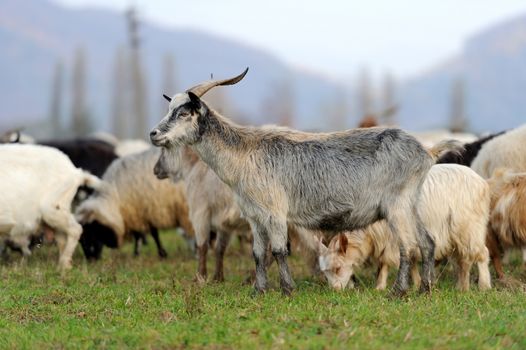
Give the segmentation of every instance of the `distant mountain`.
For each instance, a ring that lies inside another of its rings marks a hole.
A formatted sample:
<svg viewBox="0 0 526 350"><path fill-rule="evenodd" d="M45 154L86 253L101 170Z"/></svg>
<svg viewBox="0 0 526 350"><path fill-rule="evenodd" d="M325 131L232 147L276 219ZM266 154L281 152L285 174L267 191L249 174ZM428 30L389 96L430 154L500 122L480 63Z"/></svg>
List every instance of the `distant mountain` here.
<svg viewBox="0 0 526 350"><path fill-rule="evenodd" d="M466 43L461 54L429 72L407 82L401 93L401 109L398 117L402 125L408 128L415 129L442 127L447 125L450 111L451 88L455 80L461 78L465 81L466 103L466 113L469 119L469 129L478 132L511 128L526 122L526 14L512 20L493 26L469 39Z"/></svg>
<svg viewBox="0 0 526 350"><path fill-rule="evenodd" d="M63 116L69 116L71 109L71 67L75 50L82 46L87 55L88 107L97 129L109 130L113 85L113 68L117 50L127 46L126 24L124 14L112 11L90 8L75 9L61 6L49 0L0 0L0 116L0 130L16 126L32 125L31 131L46 137L45 123L50 108L52 75L56 62L61 59L65 65ZM162 62L167 53L173 54L176 61L176 82L179 90L209 78L211 72L216 77L229 77L250 66L250 73L238 86L222 88L231 108L234 119L257 124L277 123L275 102L293 97L294 125L304 129L329 129L333 126L348 127L356 125L358 119L356 97L352 92L352 87L342 90L343 82L337 82L312 73L292 68L267 52L235 41L192 30L168 29L146 22L141 24L142 59L146 77L150 126L159 120L166 105L161 98L162 93L174 94L174 91L162 91ZM466 90L466 112L471 130L478 132L510 128L526 122L526 15L492 27L469 39L461 53L426 73L402 83L398 92L400 109L397 118L402 127L416 130L448 127L452 85L457 78L464 79ZM342 122L341 106L345 106L346 121ZM283 86L290 86L292 91L283 91Z"/></svg>
<svg viewBox="0 0 526 350"><path fill-rule="evenodd" d="M110 124L113 68L117 48L127 45L125 14L110 11L90 8L76 9L64 7L46 0L0 0L0 78L0 128L36 123L40 125L49 113L51 83L55 64L59 59L65 62L65 99L62 113L69 116L71 95L70 73L75 50L81 46L87 54L88 98L89 112L95 117L95 124L98 129L108 129ZM264 113L269 96L273 94L273 87L287 81L292 87L295 113L303 118L295 121L302 128L326 128L327 121L319 117L321 105L326 104L339 87L336 83L316 75L290 68L278 59L265 51L230 40L191 30L170 30L148 23L141 23L140 32L143 65L146 74L150 125L161 119L162 93L174 94L174 91L161 91L162 60L167 53L173 53L177 64L176 81L180 89L209 78L211 72L216 77L227 77L241 72L246 66L250 66L250 72L242 83L236 87L224 88L225 93L241 118L248 121L262 123L271 123L277 121Z"/></svg>

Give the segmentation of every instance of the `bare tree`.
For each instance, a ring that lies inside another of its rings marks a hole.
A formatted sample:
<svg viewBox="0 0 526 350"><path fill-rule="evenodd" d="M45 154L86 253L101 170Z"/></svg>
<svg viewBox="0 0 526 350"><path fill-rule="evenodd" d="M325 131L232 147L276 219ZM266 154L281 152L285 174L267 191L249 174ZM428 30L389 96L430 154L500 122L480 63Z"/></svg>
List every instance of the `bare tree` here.
<svg viewBox="0 0 526 350"><path fill-rule="evenodd" d="M85 51L81 48L76 50L73 66L72 79L72 130L74 135L78 137L87 135L91 130L89 116L86 107L86 64Z"/></svg>
<svg viewBox="0 0 526 350"><path fill-rule="evenodd" d="M138 34L138 28L139 24L137 18L135 8L132 7L127 11L128 29L130 48L130 71L132 90L132 101L131 105L133 109L132 112L135 117L134 120L133 131L131 136L137 138L145 138L148 127L146 99L145 77L144 75L141 63L140 52L140 42Z"/></svg>
<svg viewBox="0 0 526 350"><path fill-rule="evenodd" d="M63 98L63 83L64 67L63 62L59 60L55 66L51 90L51 98L49 116L49 122L51 130L51 136L54 138L60 137L61 131L62 131L61 118Z"/></svg>
<svg viewBox="0 0 526 350"><path fill-rule="evenodd" d="M451 98L451 104L450 127L450 131L455 132L465 132L467 128L467 119L465 113L465 86L463 78L458 78L453 82Z"/></svg>
<svg viewBox="0 0 526 350"><path fill-rule="evenodd" d="M113 70L113 92L111 101L112 109L112 130L115 136L122 139L128 137L126 117L126 103L127 91L128 91L126 82L127 80L127 74L126 62L122 48L119 48L116 52Z"/></svg>

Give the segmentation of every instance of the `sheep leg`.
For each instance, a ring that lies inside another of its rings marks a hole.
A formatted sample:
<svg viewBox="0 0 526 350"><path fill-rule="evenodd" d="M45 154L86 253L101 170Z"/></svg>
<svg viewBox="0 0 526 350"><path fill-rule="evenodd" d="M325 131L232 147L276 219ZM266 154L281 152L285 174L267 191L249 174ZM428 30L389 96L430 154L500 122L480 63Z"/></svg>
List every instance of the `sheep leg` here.
<svg viewBox="0 0 526 350"><path fill-rule="evenodd" d="M418 265L414 262L413 262L411 270L411 277L413 284L416 288L420 288L421 284L421 280L420 273L418 267Z"/></svg>
<svg viewBox="0 0 526 350"><path fill-rule="evenodd" d="M140 252L140 248L142 241L142 233L136 231L132 231L132 233L134 237L134 256L139 256Z"/></svg>
<svg viewBox="0 0 526 350"><path fill-rule="evenodd" d="M502 249L501 249L495 234L491 228L492 227L488 227L488 230L486 238L486 247L488 248L489 254L496 272L498 280L504 280L505 276L502 265L501 256Z"/></svg>
<svg viewBox="0 0 526 350"><path fill-rule="evenodd" d="M225 232L218 232L218 236L215 249L215 254L216 262L215 271L214 275L213 280L217 282L224 282L224 272L223 267L224 255L230 239L230 234Z"/></svg>
<svg viewBox="0 0 526 350"><path fill-rule="evenodd" d="M489 269L489 254L488 249L484 246L484 250L477 264L479 275L478 285L480 290L486 290L491 288L491 279Z"/></svg>
<svg viewBox="0 0 526 350"><path fill-rule="evenodd" d="M61 243L57 238L57 243L59 247L60 256L59 257L59 268L62 270L66 270L71 268L71 264L72 256L82 233L82 228L80 224L78 224L72 214L69 211L53 208L43 210L42 214L43 221L60 236L61 235L65 235L65 240L63 236Z"/></svg>
<svg viewBox="0 0 526 350"><path fill-rule="evenodd" d="M472 264L472 262L463 257L459 257L458 259L458 263L459 269L458 273L457 288L461 291L468 291L470 286L470 272Z"/></svg>
<svg viewBox="0 0 526 350"><path fill-rule="evenodd" d="M159 257L164 258L168 257L167 256L167 253L165 249L164 249L160 240L158 230L156 227L150 226L150 232L156 244Z"/></svg>
<svg viewBox="0 0 526 350"><path fill-rule="evenodd" d="M100 260L103 247L103 246L102 242L96 241L93 246L92 252L92 256L94 260Z"/></svg>
<svg viewBox="0 0 526 350"><path fill-rule="evenodd" d="M207 258L208 244L206 241L205 243L199 246L200 245L197 246L198 260L198 269L196 277L196 281L200 283L202 283L206 282L207 278Z"/></svg>
<svg viewBox="0 0 526 350"><path fill-rule="evenodd" d="M388 265L386 264L381 264L378 270L376 288L378 290L385 290L387 285L388 269Z"/></svg>

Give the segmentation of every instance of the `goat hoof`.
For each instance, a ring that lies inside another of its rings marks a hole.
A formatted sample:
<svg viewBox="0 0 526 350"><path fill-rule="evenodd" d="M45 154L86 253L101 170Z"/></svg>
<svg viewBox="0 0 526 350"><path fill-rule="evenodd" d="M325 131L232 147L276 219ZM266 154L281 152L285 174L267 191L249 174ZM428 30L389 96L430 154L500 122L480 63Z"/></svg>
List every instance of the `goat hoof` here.
<svg viewBox="0 0 526 350"><path fill-rule="evenodd" d="M251 271L248 276L244 279L243 284L244 285L253 285L255 283L256 277L255 271Z"/></svg>
<svg viewBox="0 0 526 350"><path fill-rule="evenodd" d="M397 287L393 287L388 294L388 298L392 300L404 298L406 295L407 297L407 289L402 289Z"/></svg>
<svg viewBox="0 0 526 350"><path fill-rule="evenodd" d="M168 255L166 251L164 250L160 250L159 253L158 252L160 258L164 258L163 259L168 257Z"/></svg>
<svg viewBox="0 0 526 350"><path fill-rule="evenodd" d="M260 287L257 286L257 283L254 287L252 294L254 296L265 294L267 290L267 288L266 286Z"/></svg>
<svg viewBox="0 0 526 350"><path fill-rule="evenodd" d="M294 289L294 286L289 284L281 284L281 290L283 294L287 296L291 296Z"/></svg>

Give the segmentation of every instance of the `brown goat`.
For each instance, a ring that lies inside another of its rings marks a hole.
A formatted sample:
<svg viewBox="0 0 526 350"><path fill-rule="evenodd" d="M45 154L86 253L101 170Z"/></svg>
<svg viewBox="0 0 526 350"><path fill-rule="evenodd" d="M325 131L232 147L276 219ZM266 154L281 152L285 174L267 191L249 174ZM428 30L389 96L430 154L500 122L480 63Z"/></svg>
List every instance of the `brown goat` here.
<svg viewBox="0 0 526 350"><path fill-rule="evenodd" d="M526 248L526 173L514 173L510 170L498 169L494 173L492 178L488 180L491 191L491 208L487 239L487 246L489 250L491 259L495 268L498 278L502 279L505 277L502 265L501 256L507 249L515 247L522 248Z"/></svg>

